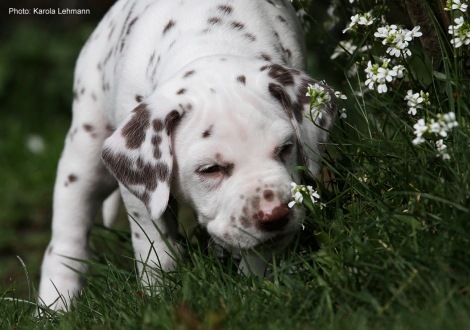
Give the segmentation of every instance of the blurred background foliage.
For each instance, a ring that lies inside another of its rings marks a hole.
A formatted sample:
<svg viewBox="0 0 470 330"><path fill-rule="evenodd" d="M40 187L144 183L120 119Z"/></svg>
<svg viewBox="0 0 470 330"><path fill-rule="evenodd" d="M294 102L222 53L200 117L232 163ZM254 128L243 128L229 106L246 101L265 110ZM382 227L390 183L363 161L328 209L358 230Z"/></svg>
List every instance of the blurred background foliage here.
<svg viewBox="0 0 470 330"><path fill-rule="evenodd" d="M14 287L25 289L26 279L22 268L16 256L20 256L27 265L32 280L37 284L42 255L50 237L50 230L53 187L57 163L71 119L72 87L74 67L79 51L98 22L112 4L114 0L80 1L61 0L15 1L0 1L0 288L5 289L16 283ZM17 15L9 14L9 8L82 8L91 10L91 15Z"/></svg>

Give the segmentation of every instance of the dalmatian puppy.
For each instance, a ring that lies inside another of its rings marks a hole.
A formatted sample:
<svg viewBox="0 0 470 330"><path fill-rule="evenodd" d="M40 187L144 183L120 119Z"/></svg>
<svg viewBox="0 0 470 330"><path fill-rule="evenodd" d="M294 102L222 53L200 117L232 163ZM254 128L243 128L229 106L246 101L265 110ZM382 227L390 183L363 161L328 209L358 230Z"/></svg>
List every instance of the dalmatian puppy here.
<svg viewBox="0 0 470 330"><path fill-rule="evenodd" d="M120 0L111 8L82 49L76 67L74 85L73 119L59 164L54 193L52 238L44 256L39 294L41 303L56 309L64 309L85 285L79 272L86 273L87 265L77 260L89 258L88 236L95 216L106 198L111 206L121 194L129 215L136 260L145 285L154 284L158 276L153 269L172 270L175 266L175 253L182 253L182 249L174 239L177 233L177 223L170 211L166 212L170 194L193 209L201 225L205 227L215 242L228 249L244 252L245 257L240 266L242 272L263 275L272 254L283 250L301 226L302 211L287 206L291 199L291 182L300 179L293 169L299 165L306 165L314 176L319 172L319 159L336 111L334 105L324 107L313 123L305 117L310 115L307 86L317 82L305 74L305 49L301 27L289 0Z"/></svg>

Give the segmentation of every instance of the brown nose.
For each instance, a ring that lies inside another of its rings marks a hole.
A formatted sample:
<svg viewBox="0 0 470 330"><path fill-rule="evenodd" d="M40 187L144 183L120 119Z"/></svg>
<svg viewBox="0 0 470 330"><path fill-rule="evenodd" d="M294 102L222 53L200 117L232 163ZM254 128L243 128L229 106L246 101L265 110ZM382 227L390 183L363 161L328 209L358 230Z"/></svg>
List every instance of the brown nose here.
<svg viewBox="0 0 470 330"><path fill-rule="evenodd" d="M257 218L257 224L259 229L267 231L272 231L281 230L288 223L290 210L287 204L282 204L272 209L270 214L264 211L260 210L257 215L256 220Z"/></svg>

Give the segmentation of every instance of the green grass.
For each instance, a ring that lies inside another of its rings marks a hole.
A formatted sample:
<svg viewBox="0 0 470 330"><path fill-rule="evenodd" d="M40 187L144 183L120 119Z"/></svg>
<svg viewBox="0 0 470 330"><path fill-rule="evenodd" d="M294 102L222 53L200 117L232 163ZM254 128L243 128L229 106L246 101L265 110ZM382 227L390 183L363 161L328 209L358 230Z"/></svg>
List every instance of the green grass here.
<svg viewBox="0 0 470 330"><path fill-rule="evenodd" d="M408 70L406 77L389 85L393 89L382 95L363 87L364 96L354 94L359 87L357 77L347 78L348 68L357 61L360 80L365 81L364 69L368 60L377 61L386 51L372 36L380 23L376 22L369 27L341 38L352 38L356 45L371 44L371 50L327 62L334 68L326 81L334 81L349 98L339 106L347 108L348 119L336 121L324 159L324 170L316 182L304 181L316 186L326 207L309 212L304 222L305 226L288 254L273 261L274 275L271 280L240 275L233 259L218 260L199 227L185 243L188 252L185 260L179 262L176 271L163 274L162 285L147 292L141 285L136 274L129 233L122 216L115 229L109 230L96 225L92 235L93 259L86 287L67 313L47 311L39 318L33 317L35 294L41 257L49 236L50 207L55 168L67 128L71 77L66 78L68 89L53 85L58 73L73 69L73 52L66 56L59 46L72 44L77 52L82 36L72 41L65 37L52 40L50 48L58 50L39 58L10 41L9 48L22 55L7 60L20 68L33 61L32 68L64 55L61 68L47 70L45 86L55 86L21 100L20 90L28 90L30 83L17 80L4 73L6 51L0 55L0 108L7 109L18 103L20 109L0 122L1 195L0 204L0 254L2 258L0 290L0 328L91 329L155 329L470 329L470 153L468 48L452 49L454 53L445 55L441 63L433 67L417 42L412 43L413 57L399 60ZM413 125L421 118L428 118L454 111L459 124L445 139L450 160L440 158L434 144L438 138L433 134L425 135L426 143L414 145ZM404 97L408 90L429 92L431 104L419 110L416 116L410 115ZM47 147L42 154L33 154L24 148L25 136L30 133L43 135ZM312 49L317 49L322 37L329 56L336 45L326 33L322 34L318 20L314 36L308 37ZM53 95L42 109L45 121L30 109L43 95ZM444 51L452 48L443 32L439 40ZM311 63L325 60L324 55L310 51ZM342 7L345 18L340 28L347 23L351 12ZM361 9L367 10L376 3L372 2ZM23 258L26 270L15 256ZM375 12L385 12L379 4ZM307 1L311 12L315 7Z"/></svg>

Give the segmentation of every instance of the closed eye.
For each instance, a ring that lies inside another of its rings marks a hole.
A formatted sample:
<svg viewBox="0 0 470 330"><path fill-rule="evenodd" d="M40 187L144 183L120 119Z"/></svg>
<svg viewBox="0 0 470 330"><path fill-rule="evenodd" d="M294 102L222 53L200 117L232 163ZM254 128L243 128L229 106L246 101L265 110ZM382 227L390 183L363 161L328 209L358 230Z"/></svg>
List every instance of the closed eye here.
<svg viewBox="0 0 470 330"><path fill-rule="evenodd" d="M275 157L284 162L285 162L287 155L288 157L291 153L294 145L292 142L287 142L281 146L276 148L275 151Z"/></svg>
<svg viewBox="0 0 470 330"><path fill-rule="evenodd" d="M216 178L219 176L230 176L232 172L234 165L232 164L226 164L222 165L218 164L213 164L209 165L204 165L198 168L196 172L200 175L205 177L212 178Z"/></svg>
<svg viewBox="0 0 470 330"><path fill-rule="evenodd" d="M219 165L207 165L200 167L198 170L199 173L204 174L211 174L218 173L223 171L223 167Z"/></svg>

